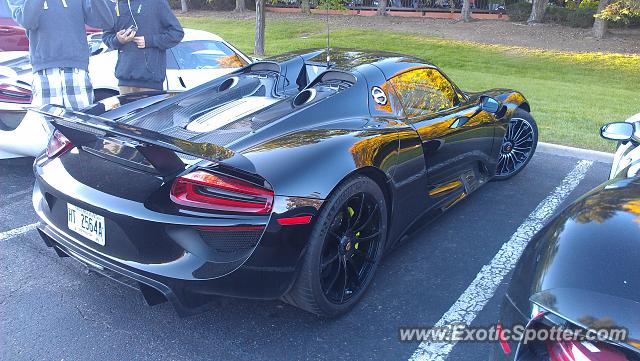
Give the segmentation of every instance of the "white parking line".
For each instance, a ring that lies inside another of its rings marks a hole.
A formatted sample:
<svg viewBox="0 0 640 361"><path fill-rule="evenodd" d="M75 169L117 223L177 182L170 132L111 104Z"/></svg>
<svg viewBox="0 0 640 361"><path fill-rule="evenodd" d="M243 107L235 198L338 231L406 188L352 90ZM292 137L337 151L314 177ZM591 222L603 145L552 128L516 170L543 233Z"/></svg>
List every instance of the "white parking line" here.
<svg viewBox="0 0 640 361"><path fill-rule="evenodd" d="M473 281L458 299L434 326L438 327L453 324L470 324L493 296L497 288L517 262L524 249L534 235L544 226L545 222L580 183L592 165L592 161L581 160L554 191L542 201L520 226L512 236L501 248L488 265L484 266ZM411 361L426 360L444 360L455 346L455 342L447 343L437 343L424 340L410 358Z"/></svg>
<svg viewBox="0 0 640 361"><path fill-rule="evenodd" d="M16 228L3 232L0 233L0 242L5 241L36 229L39 223L35 223Z"/></svg>

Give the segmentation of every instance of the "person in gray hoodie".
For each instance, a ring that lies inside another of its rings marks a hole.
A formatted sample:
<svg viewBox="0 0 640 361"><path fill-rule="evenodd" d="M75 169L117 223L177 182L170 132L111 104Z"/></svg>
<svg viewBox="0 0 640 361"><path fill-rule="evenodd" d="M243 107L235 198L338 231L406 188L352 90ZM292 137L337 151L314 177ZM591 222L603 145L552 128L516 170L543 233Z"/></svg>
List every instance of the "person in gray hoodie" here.
<svg viewBox="0 0 640 361"><path fill-rule="evenodd" d="M30 58L34 74L32 85L33 98L32 105L37 106L45 104L54 104L77 110L88 106L94 102L93 90L88 73L88 68L90 52L86 35L85 24L98 28L112 28L115 20L113 6L109 0L8 0L14 19L28 31Z"/></svg>
<svg viewBox="0 0 640 361"><path fill-rule="evenodd" d="M121 94L145 91L162 90L166 75L166 50L178 45L185 35L183 29L170 7L167 0L116 0L116 20L114 28L104 32L103 40L109 47L118 50L118 59L115 74L119 82Z"/></svg>

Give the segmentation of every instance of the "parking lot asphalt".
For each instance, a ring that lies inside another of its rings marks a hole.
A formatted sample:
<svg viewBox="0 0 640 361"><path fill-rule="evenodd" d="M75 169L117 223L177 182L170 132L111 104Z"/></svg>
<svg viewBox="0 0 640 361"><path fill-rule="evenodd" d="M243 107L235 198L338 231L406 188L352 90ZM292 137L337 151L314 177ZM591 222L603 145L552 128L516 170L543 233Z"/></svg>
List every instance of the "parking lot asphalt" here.
<svg viewBox="0 0 640 361"><path fill-rule="evenodd" d="M404 244L384 258L367 294L354 310L339 319L322 319L278 301L264 301L215 298L203 314L180 319L169 304L147 307L137 292L94 273L87 273L80 264L69 258L58 258L54 251L48 249L30 225L38 221L31 207L30 189L34 183L29 160L0 161L0 360L205 360L363 359L407 360L417 351L420 342L400 342L399 326L428 327L439 321L471 284L482 269L519 228L536 207L558 187L581 159L538 152L524 171L510 181L489 183L457 205L442 217L412 234ZM596 160L565 199L565 205L607 179L610 165ZM500 303L510 276L500 280L496 291L472 322L473 327L496 323ZM459 343L447 352L448 360L482 360L487 358L492 345L487 343Z"/></svg>

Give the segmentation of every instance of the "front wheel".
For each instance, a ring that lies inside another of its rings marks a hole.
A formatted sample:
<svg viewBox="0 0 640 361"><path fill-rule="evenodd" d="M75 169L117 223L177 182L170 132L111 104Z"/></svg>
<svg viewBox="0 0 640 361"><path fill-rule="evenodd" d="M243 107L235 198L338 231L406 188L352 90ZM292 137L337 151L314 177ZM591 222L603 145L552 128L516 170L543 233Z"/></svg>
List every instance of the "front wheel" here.
<svg viewBox="0 0 640 361"><path fill-rule="evenodd" d="M365 292L378 265L384 249L387 227L387 209L384 195L379 186L369 178L358 176L347 181L338 187L324 205L312 231L309 243L298 278L289 293L283 297L285 301L295 306L324 317L335 317L348 311L358 302Z"/></svg>
<svg viewBox="0 0 640 361"><path fill-rule="evenodd" d="M495 178L497 180L506 180L518 174L529 163L535 152L538 140L538 130L537 125L533 117L527 112L521 109L517 109L511 119L501 145Z"/></svg>

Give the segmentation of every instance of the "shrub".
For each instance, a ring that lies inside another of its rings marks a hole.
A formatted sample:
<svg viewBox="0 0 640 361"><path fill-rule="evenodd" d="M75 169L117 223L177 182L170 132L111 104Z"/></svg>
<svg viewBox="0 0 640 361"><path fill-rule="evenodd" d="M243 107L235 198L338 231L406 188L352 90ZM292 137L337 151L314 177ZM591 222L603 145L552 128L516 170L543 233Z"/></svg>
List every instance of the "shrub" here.
<svg viewBox="0 0 640 361"><path fill-rule="evenodd" d="M580 4L579 8L583 9L590 8L597 9L597 8L599 5L599 0L583 0Z"/></svg>
<svg viewBox="0 0 640 361"><path fill-rule="evenodd" d="M509 17L510 21L517 22L522 22L527 20L531 13L532 8L532 4L525 2L520 2L512 4L506 6L506 12Z"/></svg>
<svg viewBox="0 0 640 361"><path fill-rule="evenodd" d="M557 23L562 24L566 24L570 13L574 11L563 7L555 6L549 6L545 11L545 21Z"/></svg>
<svg viewBox="0 0 640 361"><path fill-rule="evenodd" d="M582 7L570 12L567 17L567 25L573 27L587 28L592 27L595 20L594 16L597 12L597 9L591 7L587 7L583 8Z"/></svg>

